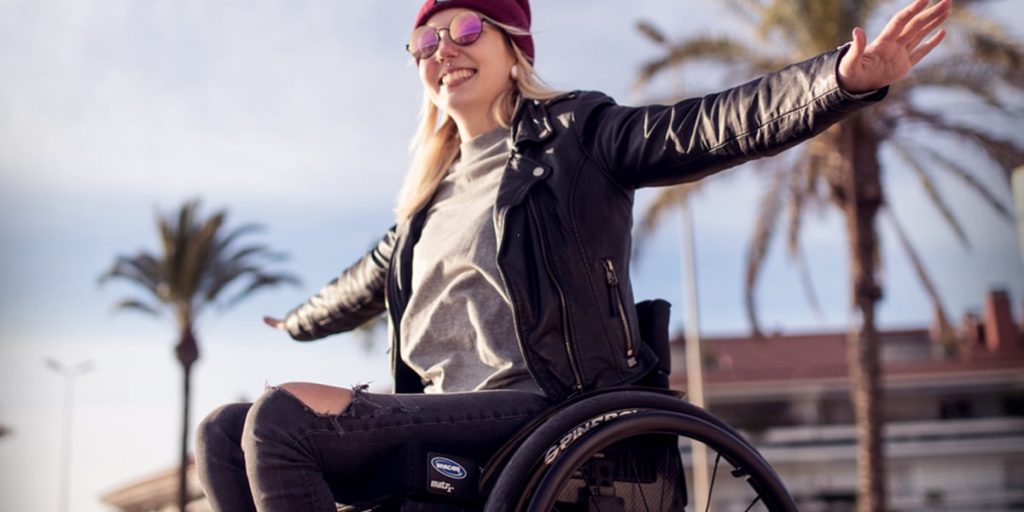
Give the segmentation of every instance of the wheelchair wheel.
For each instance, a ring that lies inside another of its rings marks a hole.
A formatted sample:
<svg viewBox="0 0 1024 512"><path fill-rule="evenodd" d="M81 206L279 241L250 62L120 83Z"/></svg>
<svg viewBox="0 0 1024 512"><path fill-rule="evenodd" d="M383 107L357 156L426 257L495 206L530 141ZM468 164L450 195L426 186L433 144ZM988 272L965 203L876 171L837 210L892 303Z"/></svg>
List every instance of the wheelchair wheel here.
<svg viewBox="0 0 1024 512"><path fill-rule="evenodd" d="M778 477L755 449L730 427L708 413L676 398L643 391L619 391L576 403L550 420L527 439L502 473L487 504L486 511L634 512L639 511L725 510L797 511L797 507ZM680 450L687 459L691 439L707 445L710 460L713 464L708 503L693 503L693 494L679 458Z"/></svg>

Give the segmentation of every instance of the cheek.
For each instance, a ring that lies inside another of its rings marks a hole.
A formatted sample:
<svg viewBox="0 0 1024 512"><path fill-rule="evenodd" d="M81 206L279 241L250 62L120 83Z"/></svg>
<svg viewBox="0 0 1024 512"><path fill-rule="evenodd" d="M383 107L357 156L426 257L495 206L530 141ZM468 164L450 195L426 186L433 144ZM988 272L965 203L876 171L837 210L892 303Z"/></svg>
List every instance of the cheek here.
<svg viewBox="0 0 1024 512"><path fill-rule="evenodd" d="M437 76L436 69L437 65L428 59L418 64L418 75L422 86L430 98L436 100L437 96L438 96L439 86L432 77Z"/></svg>
<svg viewBox="0 0 1024 512"><path fill-rule="evenodd" d="M436 64L433 64L429 59L420 62L417 67L418 69L418 75L422 85L426 88L432 90L436 88L436 85L431 77L436 76Z"/></svg>

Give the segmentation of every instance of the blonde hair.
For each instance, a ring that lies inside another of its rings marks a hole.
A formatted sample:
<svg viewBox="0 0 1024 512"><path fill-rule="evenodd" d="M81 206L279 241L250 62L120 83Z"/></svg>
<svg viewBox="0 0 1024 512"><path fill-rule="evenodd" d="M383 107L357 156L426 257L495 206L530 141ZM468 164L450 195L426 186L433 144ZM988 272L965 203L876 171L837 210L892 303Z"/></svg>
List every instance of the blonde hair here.
<svg viewBox="0 0 1024 512"><path fill-rule="evenodd" d="M399 222L409 219L414 213L431 200L438 186L459 154L461 142L457 126L452 118L438 109L431 101L425 91L420 116L420 123L409 147L413 155L412 163L404 181L396 207L396 217ZM525 30L488 20L504 32L506 43L512 52L519 70L518 79L496 99L492 108L492 114L500 127L509 128L519 102L523 99L549 99L562 93L548 88L537 75L532 65L523 53L512 41L508 35L528 35Z"/></svg>

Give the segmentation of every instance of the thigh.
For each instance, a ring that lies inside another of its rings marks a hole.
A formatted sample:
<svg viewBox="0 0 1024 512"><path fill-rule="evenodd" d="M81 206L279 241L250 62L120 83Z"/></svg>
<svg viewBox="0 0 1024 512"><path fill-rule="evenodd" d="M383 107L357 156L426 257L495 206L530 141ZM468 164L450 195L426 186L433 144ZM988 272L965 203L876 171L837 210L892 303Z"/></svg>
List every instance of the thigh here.
<svg viewBox="0 0 1024 512"><path fill-rule="evenodd" d="M421 394L396 395L368 393L356 390L349 407L331 420L333 432L322 431L312 434L308 441L315 445L325 471L325 477L341 502L368 499L368 493L379 494L380 485L353 485L382 464L395 462L388 457L408 442L456 446L483 459L490 455L519 429L551 405L545 397L521 391L499 390L429 395Z"/></svg>
<svg viewBox="0 0 1024 512"><path fill-rule="evenodd" d="M349 408L338 417L338 426L341 437L361 441L382 448L398 446L410 440L459 443L473 445L490 443L508 436L552 404L546 398L535 394L513 390L488 390L474 392L435 394L377 394L358 391L353 398Z"/></svg>

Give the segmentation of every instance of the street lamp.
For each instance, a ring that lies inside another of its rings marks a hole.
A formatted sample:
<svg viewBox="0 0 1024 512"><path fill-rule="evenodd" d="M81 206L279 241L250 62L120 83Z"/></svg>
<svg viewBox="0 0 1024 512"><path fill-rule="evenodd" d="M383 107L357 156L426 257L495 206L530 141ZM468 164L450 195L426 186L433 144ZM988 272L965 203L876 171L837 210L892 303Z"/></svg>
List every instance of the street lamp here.
<svg viewBox="0 0 1024 512"><path fill-rule="evenodd" d="M72 366L68 366L52 358L45 358L46 367L63 376L65 389L64 393L61 458L59 497L59 512L67 512L69 500L71 445L72 409L73 399L73 379L88 372L93 368L92 361L86 360Z"/></svg>

